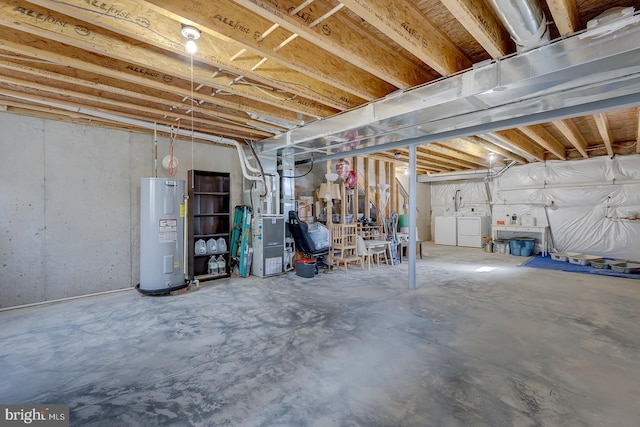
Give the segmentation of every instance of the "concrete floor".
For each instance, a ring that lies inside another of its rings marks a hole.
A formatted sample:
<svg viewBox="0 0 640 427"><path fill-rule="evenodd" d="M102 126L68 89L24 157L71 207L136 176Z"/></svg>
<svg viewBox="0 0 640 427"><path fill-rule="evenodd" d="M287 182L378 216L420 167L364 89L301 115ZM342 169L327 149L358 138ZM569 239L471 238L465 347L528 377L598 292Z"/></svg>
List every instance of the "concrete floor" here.
<svg viewBox="0 0 640 427"><path fill-rule="evenodd" d="M407 291L407 264L321 275L308 280L291 274L275 278L228 279L207 284L196 290L174 297L141 297L131 291L0 313L0 403L65 403L71 406L71 425L122 426L304 426L637 426L640 418L640 281L517 267L525 258L485 253L478 249L452 248L425 244L425 259L417 260L418 290ZM482 266L496 267L492 272L476 272Z"/></svg>

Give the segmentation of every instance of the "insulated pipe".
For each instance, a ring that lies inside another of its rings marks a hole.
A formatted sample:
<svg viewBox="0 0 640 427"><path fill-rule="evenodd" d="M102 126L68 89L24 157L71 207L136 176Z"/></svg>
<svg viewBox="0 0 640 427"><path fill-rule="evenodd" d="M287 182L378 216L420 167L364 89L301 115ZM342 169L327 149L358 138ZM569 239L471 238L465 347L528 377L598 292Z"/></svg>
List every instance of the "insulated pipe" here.
<svg viewBox="0 0 640 427"><path fill-rule="evenodd" d="M516 44L518 52L531 49L547 43L550 39L546 18L537 1L533 0L488 0L490 4Z"/></svg>

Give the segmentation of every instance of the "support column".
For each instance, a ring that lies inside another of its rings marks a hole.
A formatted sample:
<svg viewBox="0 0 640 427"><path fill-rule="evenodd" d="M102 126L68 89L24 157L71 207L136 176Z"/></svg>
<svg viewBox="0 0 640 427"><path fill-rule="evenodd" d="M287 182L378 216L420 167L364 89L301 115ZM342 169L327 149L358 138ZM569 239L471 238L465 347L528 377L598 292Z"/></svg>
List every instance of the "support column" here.
<svg viewBox="0 0 640 427"><path fill-rule="evenodd" d="M409 145L409 178L408 182L409 186L409 206L408 210L409 220L409 242L408 246L409 272L409 290L416 290L416 244L417 234L416 230L417 222L417 206L416 153L416 145Z"/></svg>

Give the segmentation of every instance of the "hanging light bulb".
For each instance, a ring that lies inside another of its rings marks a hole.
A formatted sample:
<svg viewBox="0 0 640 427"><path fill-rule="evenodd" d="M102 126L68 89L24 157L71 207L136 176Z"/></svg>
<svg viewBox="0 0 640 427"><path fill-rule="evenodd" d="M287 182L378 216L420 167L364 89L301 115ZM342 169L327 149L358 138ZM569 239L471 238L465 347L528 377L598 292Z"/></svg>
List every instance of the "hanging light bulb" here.
<svg viewBox="0 0 640 427"><path fill-rule="evenodd" d="M186 47L186 51L191 54L195 54L197 51L197 46L194 40L190 39L188 40L187 41L185 47Z"/></svg>
<svg viewBox="0 0 640 427"><path fill-rule="evenodd" d="M181 33L187 40L185 47L188 53L193 54L197 52L197 46L195 40L199 39L201 32L196 28L192 26L183 24L182 26Z"/></svg>

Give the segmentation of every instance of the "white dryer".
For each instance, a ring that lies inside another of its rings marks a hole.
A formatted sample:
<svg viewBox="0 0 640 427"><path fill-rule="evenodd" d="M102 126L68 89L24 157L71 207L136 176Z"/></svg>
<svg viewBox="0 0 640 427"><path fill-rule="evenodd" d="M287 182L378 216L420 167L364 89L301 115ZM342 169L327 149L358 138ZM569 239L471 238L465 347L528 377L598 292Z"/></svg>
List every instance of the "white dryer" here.
<svg viewBox="0 0 640 427"><path fill-rule="evenodd" d="M457 245L460 246L481 248L482 244L483 238L491 237L491 217L487 216L461 216L457 218Z"/></svg>

